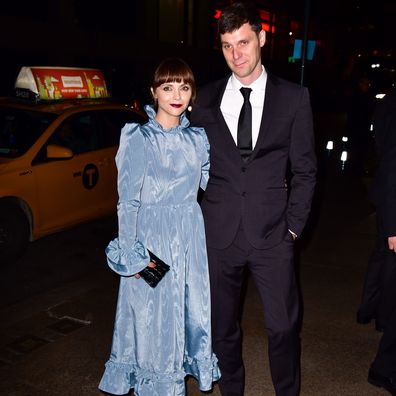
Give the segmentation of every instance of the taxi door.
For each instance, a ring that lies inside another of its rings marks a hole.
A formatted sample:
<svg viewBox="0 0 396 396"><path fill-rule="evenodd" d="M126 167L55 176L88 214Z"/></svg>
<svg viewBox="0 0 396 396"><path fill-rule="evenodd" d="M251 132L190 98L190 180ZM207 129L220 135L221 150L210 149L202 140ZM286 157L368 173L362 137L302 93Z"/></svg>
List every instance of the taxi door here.
<svg viewBox="0 0 396 396"><path fill-rule="evenodd" d="M44 147L35 164L33 170L36 179L37 191L39 202L39 213L36 224L43 234L59 229L90 219L96 218L108 211L108 200L114 205L116 193L114 186L115 181L109 186L109 167L114 158L115 149L110 150L105 147L98 118L95 111L76 113L65 119L56 129ZM46 148L50 143L70 149L73 153L73 157L69 159L49 159L45 157ZM46 158L40 162L40 158Z"/></svg>

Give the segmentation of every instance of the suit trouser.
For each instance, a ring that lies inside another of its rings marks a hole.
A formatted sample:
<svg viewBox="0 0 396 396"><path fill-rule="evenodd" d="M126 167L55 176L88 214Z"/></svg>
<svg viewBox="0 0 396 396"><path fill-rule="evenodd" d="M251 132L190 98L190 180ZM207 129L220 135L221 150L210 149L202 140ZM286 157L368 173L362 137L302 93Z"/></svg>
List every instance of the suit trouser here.
<svg viewBox="0 0 396 396"><path fill-rule="evenodd" d="M300 344L298 330L299 298L295 275L293 243L291 236L287 235L285 240L275 247L267 250L256 249L250 245L246 238L243 230L239 229L234 241L230 246L224 249L215 249L208 247L209 268L211 287L212 313L212 336L213 348L219 360L219 365L222 375L219 385L222 396L242 396L244 392L244 368L242 358L242 344L239 318L244 269L247 267L250 271L262 301L268 338L268 349L271 375L275 390L277 396L298 396L300 384Z"/></svg>
<svg viewBox="0 0 396 396"><path fill-rule="evenodd" d="M396 309L394 309L392 314L385 328L381 339L379 345L377 354L371 366L374 370L384 376L389 377L396 378Z"/></svg>
<svg viewBox="0 0 396 396"><path fill-rule="evenodd" d="M384 319L383 334L379 344L378 350L375 358L372 364L373 369L384 376L389 377L396 378L396 254L388 249L387 268L388 282L383 294L384 303L386 306L386 318Z"/></svg>
<svg viewBox="0 0 396 396"><path fill-rule="evenodd" d="M361 302L359 309L359 315L368 322L372 319L376 318L377 328L382 329L385 327L393 310L395 298L394 297L396 281L396 254L389 250L387 238L383 236L384 232L381 219L381 213L378 209L377 214L377 232L378 234L376 244L370 257L364 283Z"/></svg>

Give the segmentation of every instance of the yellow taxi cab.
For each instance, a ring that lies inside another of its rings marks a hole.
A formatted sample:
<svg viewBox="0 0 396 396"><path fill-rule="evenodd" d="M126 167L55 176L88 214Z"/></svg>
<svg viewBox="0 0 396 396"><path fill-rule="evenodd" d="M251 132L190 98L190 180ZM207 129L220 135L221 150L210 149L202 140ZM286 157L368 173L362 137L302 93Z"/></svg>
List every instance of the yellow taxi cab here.
<svg viewBox="0 0 396 396"><path fill-rule="evenodd" d="M0 98L0 262L13 261L23 253L29 242L80 223L114 212L117 200L115 155L117 150L121 128L128 122L144 122L145 116L139 111L131 107L115 103L110 100L102 73L96 69L41 67L24 67L19 74L15 86L16 98Z"/></svg>

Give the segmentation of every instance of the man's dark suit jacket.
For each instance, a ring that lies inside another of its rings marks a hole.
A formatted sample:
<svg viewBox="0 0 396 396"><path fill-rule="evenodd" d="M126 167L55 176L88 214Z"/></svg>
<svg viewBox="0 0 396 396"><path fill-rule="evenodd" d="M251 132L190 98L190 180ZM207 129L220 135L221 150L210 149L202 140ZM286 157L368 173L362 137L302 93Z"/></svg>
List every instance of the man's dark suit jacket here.
<svg viewBox="0 0 396 396"><path fill-rule="evenodd" d="M380 160L374 181L371 190L371 199L376 206L377 214L381 223L381 230L382 237L396 236L396 90L383 98L383 102L378 105L373 118L375 138Z"/></svg>
<svg viewBox="0 0 396 396"><path fill-rule="evenodd" d="M370 260L363 295L362 304L360 310L367 312L374 307L371 316L376 318L377 327L383 330L383 335L381 339L375 359L371 366L373 370L385 376L394 378L396 370L396 268L396 253L388 249L388 237L396 235L396 89L391 94L387 95L383 101L377 106L373 120L375 137L378 149L380 161L371 191L371 198L376 206L378 238L379 241Z"/></svg>
<svg viewBox="0 0 396 396"><path fill-rule="evenodd" d="M206 233L208 246L221 249L231 244L241 223L247 238L254 247L260 249L268 249L280 243L283 238L290 238L289 229L300 236L309 214L315 182L316 164L312 119L308 90L272 75L268 74L262 120L257 143L248 161L244 163L221 112L220 106L229 76L200 89L191 116L192 124L205 128L210 144L210 179L202 201L202 208L205 220ZM286 177L289 160L292 177L290 185L286 187Z"/></svg>
<svg viewBox="0 0 396 396"><path fill-rule="evenodd" d="M377 105L373 119L375 137L379 158L379 164L370 192L371 201L376 205L377 229L377 242L370 258L363 290L362 299L358 313L358 323L367 323L375 317L377 329L385 329L395 308L396 299L396 254L390 251L388 245L388 237L396 235L396 90L392 93L386 96L384 100ZM392 339L395 340L396 334L395 332ZM384 355L390 355L388 350Z"/></svg>

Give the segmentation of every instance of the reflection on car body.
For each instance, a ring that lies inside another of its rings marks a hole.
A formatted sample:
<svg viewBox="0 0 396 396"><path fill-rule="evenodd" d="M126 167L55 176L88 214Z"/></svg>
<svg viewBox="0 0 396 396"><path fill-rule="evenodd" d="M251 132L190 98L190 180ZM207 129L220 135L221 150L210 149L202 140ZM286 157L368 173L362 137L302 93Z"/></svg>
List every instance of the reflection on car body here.
<svg viewBox="0 0 396 396"><path fill-rule="evenodd" d="M28 242L87 220L91 220L115 211L117 199L115 156L121 129L128 122L144 122L144 116L138 111L124 105L101 99L91 100L84 99L63 101L56 103L27 103L4 97L0 102L0 260L5 262L13 260L20 255L27 246Z"/></svg>

